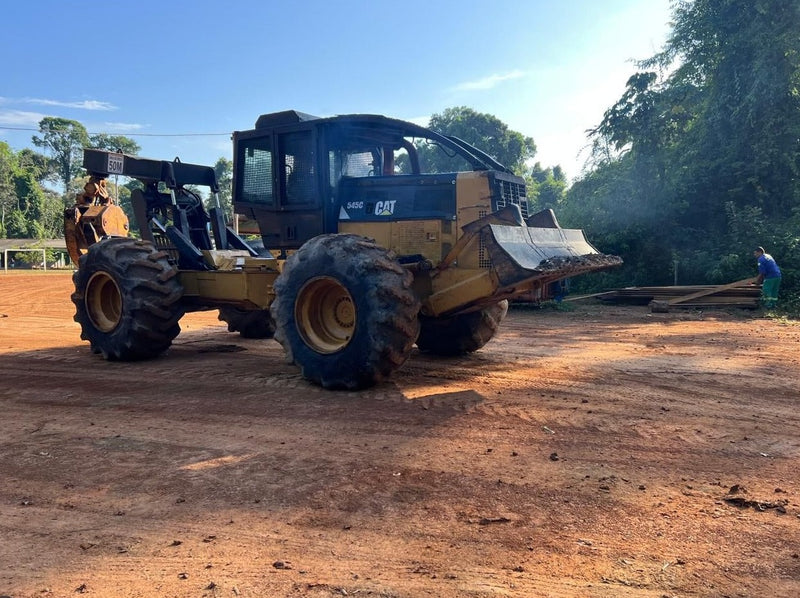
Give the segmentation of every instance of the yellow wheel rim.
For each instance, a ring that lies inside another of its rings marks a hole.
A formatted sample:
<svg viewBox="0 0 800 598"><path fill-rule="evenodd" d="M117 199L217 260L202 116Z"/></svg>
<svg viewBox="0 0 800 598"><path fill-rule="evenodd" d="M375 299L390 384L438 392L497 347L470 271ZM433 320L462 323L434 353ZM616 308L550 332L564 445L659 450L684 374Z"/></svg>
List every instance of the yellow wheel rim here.
<svg viewBox="0 0 800 598"><path fill-rule="evenodd" d="M354 303L348 290L335 279L330 277L318 277L305 284L298 294L295 304L295 320L297 328L305 343L316 352L324 354L334 353L342 349L350 342L355 328L356 312Z"/></svg>
<svg viewBox="0 0 800 598"><path fill-rule="evenodd" d="M100 271L92 275L87 285L85 297L85 303L88 315L93 325L102 332L107 333L115 329L121 320L122 312L122 295L116 282L108 273Z"/></svg>

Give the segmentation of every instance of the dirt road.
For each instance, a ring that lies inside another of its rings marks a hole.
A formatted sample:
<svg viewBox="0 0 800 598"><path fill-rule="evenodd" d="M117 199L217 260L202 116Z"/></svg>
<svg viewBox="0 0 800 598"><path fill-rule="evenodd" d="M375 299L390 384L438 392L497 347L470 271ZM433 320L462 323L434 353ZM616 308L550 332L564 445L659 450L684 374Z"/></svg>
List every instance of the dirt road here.
<svg viewBox="0 0 800 598"><path fill-rule="evenodd" d="M756 314L723 312L650 314L647 309L585 305L570 311L512 309L497 338L478 353L458 359L435 359L415 353L391 382L365 392L331 393L305 383L274 341L247 340L227 332L214 313L189 314L181 322L183 331L165 358L134 364L106 362L90 352L73 320L68 274L0 274L0 595L37 598L88 595L106 597L437 596L669 597L674 596L800 596L800 324L763 319Z"/></svg>

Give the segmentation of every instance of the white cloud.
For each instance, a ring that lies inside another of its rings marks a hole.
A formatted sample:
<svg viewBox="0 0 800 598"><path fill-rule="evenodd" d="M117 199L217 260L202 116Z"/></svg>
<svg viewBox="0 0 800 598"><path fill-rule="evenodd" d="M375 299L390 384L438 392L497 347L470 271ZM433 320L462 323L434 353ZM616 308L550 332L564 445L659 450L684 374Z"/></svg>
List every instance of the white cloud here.
<svg viewBox="0 0 800 598"><path fill-rule="evenodd" d="M96 111L107 111L116 110L117 107L108 102L93 100L85 100L77 102L68 102L57 100L34 98L27 98L23 102L39 105L65 107Z"/></svg>
<svg viewBox="0 0 800 598"><path fill-rule="evenodd" d="M0 111L0 124L11 126L38 126L39 122L47 115L39 113L15 110L8 110L6 111Z"/></svg>
<svg viewBox="0 0 800 598"><path fill-rule="evenodd" d="M516 70L507 73L499 74L494 74L480 79L461 83L452 88L453 91L465 91L486 90L491 89L506 81L521 78L525 76L524 71Z"/></svg>

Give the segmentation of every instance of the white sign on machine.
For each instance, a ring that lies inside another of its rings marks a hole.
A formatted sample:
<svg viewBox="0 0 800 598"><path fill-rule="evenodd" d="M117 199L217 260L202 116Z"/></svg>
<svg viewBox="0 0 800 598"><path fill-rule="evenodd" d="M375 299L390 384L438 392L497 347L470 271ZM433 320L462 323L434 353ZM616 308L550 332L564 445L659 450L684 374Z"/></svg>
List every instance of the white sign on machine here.
<svg viewBox="0 0 800 598"><path fill-rule="evenodd" d="M123 174L124 160L123 154L113 153L107 153L107 170L108 174Z"/></svg>

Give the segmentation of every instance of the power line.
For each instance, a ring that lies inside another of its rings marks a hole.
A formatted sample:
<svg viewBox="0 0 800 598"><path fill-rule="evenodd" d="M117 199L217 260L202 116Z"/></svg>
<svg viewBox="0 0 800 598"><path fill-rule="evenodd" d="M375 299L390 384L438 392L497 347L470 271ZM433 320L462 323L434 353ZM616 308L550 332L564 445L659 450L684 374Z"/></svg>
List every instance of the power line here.
<svg viewBox="0 0 800 598"><path fill-rule="evenodd" d="M144 133L129 133L122 136L128 137L188 137L211 136L231 136L230 132L225 133L178 133L174 134ZM0 126L0 130L9 130L24 131L41 132L39 128L16 127L10 126ZM104 133L86 132L90 135L111 135L108 133Z"/></svg>

